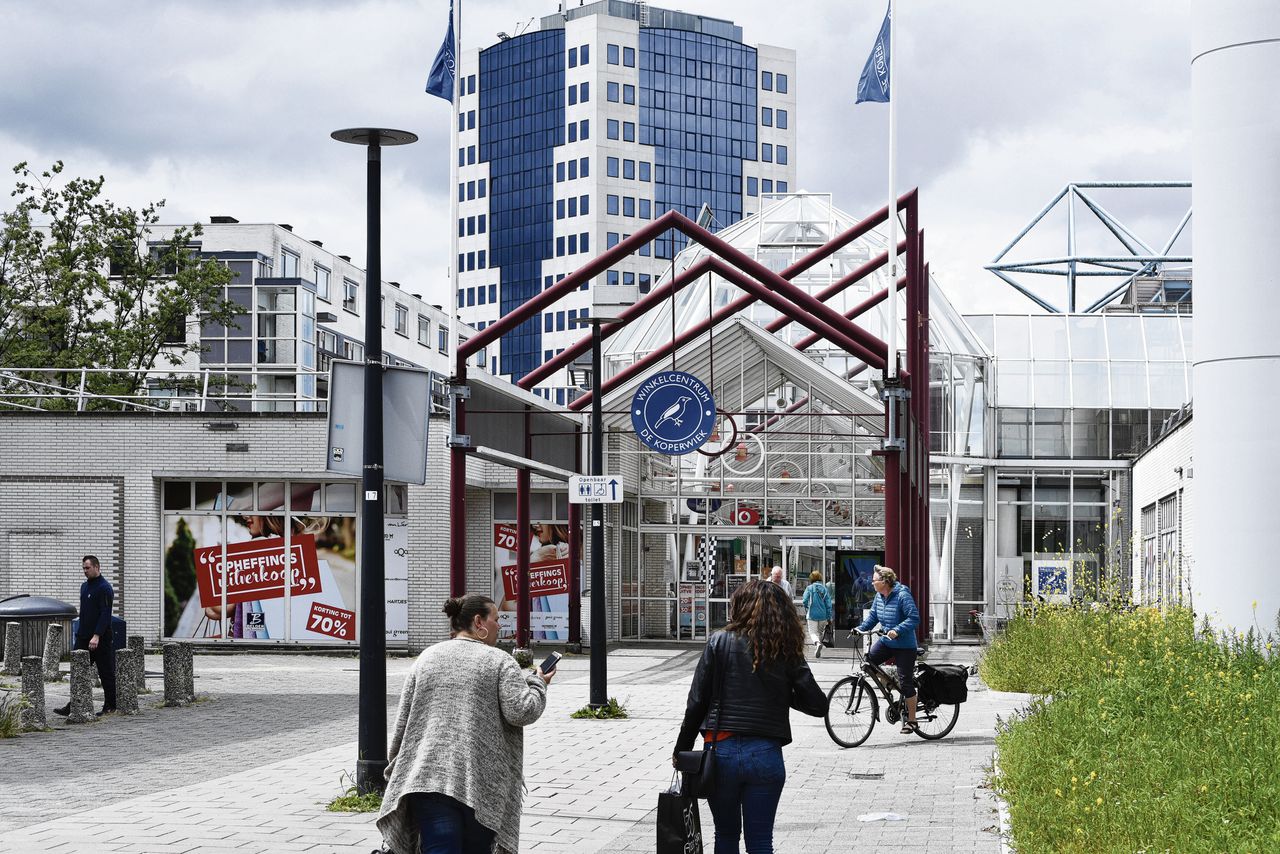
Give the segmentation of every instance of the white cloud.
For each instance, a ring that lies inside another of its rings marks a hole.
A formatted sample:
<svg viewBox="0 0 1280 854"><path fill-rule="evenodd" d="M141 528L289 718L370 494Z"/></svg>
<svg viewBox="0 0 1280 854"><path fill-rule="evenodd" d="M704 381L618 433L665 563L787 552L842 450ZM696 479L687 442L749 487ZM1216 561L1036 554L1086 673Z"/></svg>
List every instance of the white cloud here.
<svg viewBox="0 0 1280 854"><path fill-rule="evenodd" d="M449 107L421 90L443 33L448 3L401 0L251 2L151 5L0 1L5 33L0 51L0 164L65 160L74 174L106 174L111 198L134 205L165 197L172 222L228 213L244 221L289 221L298 233L361 261L364 255L364 162L360 151L327 138L335 127L377 124L414 130L423 140L384 156L384 275L441 303L447 298ZM1187 1L1051 4L989 0L981 3L906 3L899 6L899 186L919 185L933 271L966 308L1008 296L981 268L1060 187L1072 180L1185 179L1189 174L1189 19ZM838 206L855 213L881 206L885 192L885 107L852 104L857 77L885 9L883 1L808 0L791 15L765 0L704 0L676 5L741 24L746 40L796 47L800 185L809 190L834 192ZM532 16L555 12L554 2L465 2L464 42L489 45L499 30L514 32Z"/></svg>

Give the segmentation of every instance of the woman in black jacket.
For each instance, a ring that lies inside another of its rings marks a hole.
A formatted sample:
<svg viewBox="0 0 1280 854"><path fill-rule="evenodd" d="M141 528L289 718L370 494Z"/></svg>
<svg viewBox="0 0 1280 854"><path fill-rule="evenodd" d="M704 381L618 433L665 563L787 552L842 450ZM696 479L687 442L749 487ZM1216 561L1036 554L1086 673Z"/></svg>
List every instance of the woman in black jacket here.
<svg viewBox="0 0 1280 854"><path fill-rule="evenodd" d="M690 750L700 729L705 745L714 744L717 760L715 793L708 799L715 825L715 854L739 854L739 838L744 835L748 854L773 854L773 826L786 775L781 748L791 742L789 708L820 718L827 712L828 700L816 683L804 657L804 632L796 609L781 587L766 581L752 579L737 589L730 600L730 620L724 630L711 635L694 675L675 751Z"/></svg>

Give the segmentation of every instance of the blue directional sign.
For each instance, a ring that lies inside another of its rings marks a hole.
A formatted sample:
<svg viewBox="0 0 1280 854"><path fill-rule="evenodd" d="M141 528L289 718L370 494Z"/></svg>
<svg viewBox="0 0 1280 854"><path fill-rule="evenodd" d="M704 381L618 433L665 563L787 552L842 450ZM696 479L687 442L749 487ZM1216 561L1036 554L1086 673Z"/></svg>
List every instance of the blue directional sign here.
<svg viewBox="0 0 1280 854"><path fill-rule="evenodd" d="M631 410L633 426L640 440L653 450L666 455L683 455L694 451L707 441L715 427L717 419L715 404L711 391L700 379L686 372L668 370L655 374L644 381L634 394Z"/></svg>

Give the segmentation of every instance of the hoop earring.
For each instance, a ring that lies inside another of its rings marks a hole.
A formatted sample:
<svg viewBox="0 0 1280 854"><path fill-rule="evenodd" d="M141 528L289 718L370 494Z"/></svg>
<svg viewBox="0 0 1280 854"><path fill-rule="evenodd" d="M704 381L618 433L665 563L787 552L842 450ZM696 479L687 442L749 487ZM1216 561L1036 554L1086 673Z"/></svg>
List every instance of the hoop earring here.
<svg viewBox="0 0 1280 854"><path fill-rule="evenodd" d="M487 639L488 633L487 627L482 627L484 632L484 634L480 636L480 639L483 640Z"/></svg>

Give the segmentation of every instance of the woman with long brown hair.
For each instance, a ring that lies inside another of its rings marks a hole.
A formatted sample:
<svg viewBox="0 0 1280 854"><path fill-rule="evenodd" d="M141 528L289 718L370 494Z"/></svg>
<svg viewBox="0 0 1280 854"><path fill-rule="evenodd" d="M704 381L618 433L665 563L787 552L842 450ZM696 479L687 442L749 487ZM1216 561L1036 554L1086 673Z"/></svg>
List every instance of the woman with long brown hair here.
<svg viewBox="0 0 1280 854"><path fill-rule="evenodd" d="M730 619L724 630L712 634L693 677L682 727L674 750L690 750L700 730L705 749L714 745L716 756L715 791L708 799L715 826L715 854L737 854L744 835L748 854L773 854L773 824L786 777L782 747L791 742L789 708L817 717L825 716L829 702L808 668L804 655L805 633L793 603L779 585L757 579L746 582L734 592L729 603Z"/></svg>

